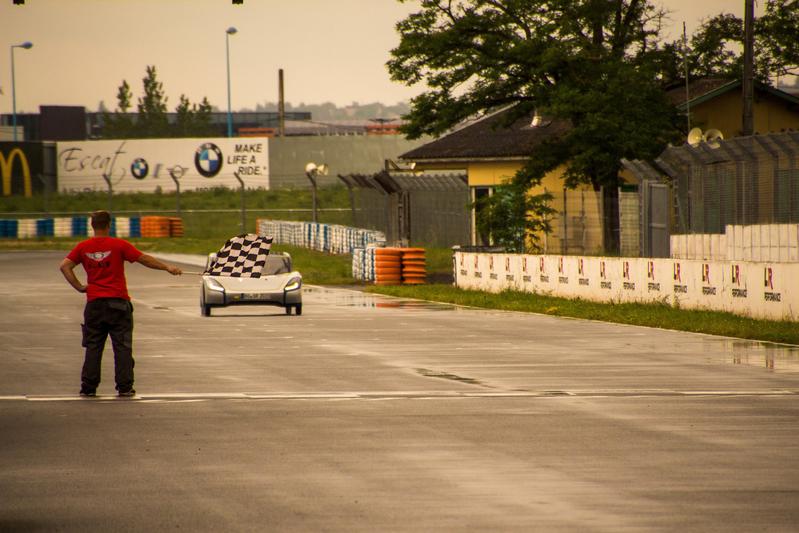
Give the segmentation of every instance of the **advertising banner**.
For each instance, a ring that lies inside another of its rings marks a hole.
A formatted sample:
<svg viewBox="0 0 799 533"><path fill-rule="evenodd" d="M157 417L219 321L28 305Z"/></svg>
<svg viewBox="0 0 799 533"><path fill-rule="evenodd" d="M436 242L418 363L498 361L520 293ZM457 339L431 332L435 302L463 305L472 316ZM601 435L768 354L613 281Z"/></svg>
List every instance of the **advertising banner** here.
<svg viewBox="0 0 799 533"><path fill-rule="evenodd" d="M2 185L2 196L21 195L29 197L35 192L41 191L43 187L42 181L38 178L43 172L42 142L0 142L0 177Z"/></svg>
<svg viewBox="0 0 799 533"><path fill-rule="evenodd" d="M240 177L247 188L269 188L268 138L214 138L210 139L145 139L59 142L56 147L57 157L58 188L62 192L105 191L108 187L105 176L110 180L114 192L153 192L159 187L165 191L175 190L177 179L181 190L194 190L221 187L237 188L241 186L235 175Z"/></svg>

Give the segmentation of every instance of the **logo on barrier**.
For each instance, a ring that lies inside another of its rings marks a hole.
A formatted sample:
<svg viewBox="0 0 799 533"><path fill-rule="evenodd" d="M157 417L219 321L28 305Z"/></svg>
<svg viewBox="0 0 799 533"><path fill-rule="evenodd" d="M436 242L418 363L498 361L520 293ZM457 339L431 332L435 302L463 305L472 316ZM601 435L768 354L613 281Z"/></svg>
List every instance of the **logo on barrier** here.
<svg viewBox="0 0 799 533"><path fill-rule="evenodd" d="M545 262L543 257L542 256L539 260L539 271L542 275L545 271Z"/></svg>
<svg viewBox="0 0 799 533"><path fill-rule="evenodd" d="M623 265L623 278L626 279L630 279L630 275L629 262L624 260Z"/></svg>
<svg viewBox="0 0 799 533"><path fill-rule="evenodd" d="M527 257L523 257L522 264L522 269L524 273L527 273L528 271Z"/></svg>
<svg viewBox="0 0 799 533"><path fill-rule="evenodd" d="M673 280L676 282L681 282L681 267L680 263L674 263L673 270Z"/></svg>
<svg viewBox="0 0 799 533"><path fill-rule="evenodd" d="M702 263L702 282L710 284L711 283L710 276L710 265L706 263Z"/></svg>
<svg viewBox="0 0 799 533"><path fill-rule="evenodd" d="M490 255L489 258L489 268L492 272L494 269L494 259L493 255Z"/></svg>
<svg viewBox="0 0 799 533"><path fill-rule="evenodd" d="M747 288L740 289L741 283L740 265L735 264L731 266L731 276L733 285L737 287L733 287L731 293L733 298L747 298Z"/></svg>
<svg viewBox="0 0 799 533"><path fill-rule="evenodd" d="M563 257L560 257L558 263L558 273L562 274L564 269L563 261Z"/></svg>
<svg viewBox="0 0 799 533"><path fill-rule="evenodd" d="M140 180L145 178L148 174L149 170L149 166L146 160L142 158L136 158L132 163L130 167L131 172L134 178Z"/></svg>
<svg viewBox="0 0 799 533"><path fill-rule="evenodd" d="M505 259L505 272L510 271L510 259L511 258L507 257Z"/></svg>
<svg viewBox="0 0 799 533"><path fill-rule="evenodd" d="M32 197L32 189L30 169L26 155L20 148L16 147L9 152L8 157L0 151L0 172L2 175L2 191L4 196L10 196L12 193L12 172L15 160L19 159L22 169L24 182L24 197Z"/></svg>
<svg viewBox="0 0 799 533"><path fill-rule="evenodd" d="M464 256L462 253L460 256L460 265L463 266L464 264Z"/></svg>
<svg viewBox="0 0 799 533"><path fill-rule="evenodd" d="M606 268L605 261L601 261L600 264L600 278L605 279L606 279Z"/></svg>
<svg viewBox="0 0 799 533"><path fill-rule="evenodd" d="M584 263L582 258L581 257L578 261L578 273L581 277L582 276L584 275Z"/></svg>
<svg viewBox="0 0 799 533"><path fill-rule="evenodd" d="M650 279L654 279L655 277L654 261L648 261L647 277Z"/></svg>
<svg viewBox="0 0 799 533"><path fill-rule="evenodd" d="M203 176L207 178L212 178L218 174L222 167L223 159L223 155L219 147L212 143L203 143L196 151L194 161L197 171Z"/></svg>
<svg viewBox="0 0 799 533"><path fill-rule="evenodd" d="M771 266L764 268L764 287L770 291L764 292L764 300L772 302L781 302L781 293L773 292L773 288L774 274Z"/></svg>

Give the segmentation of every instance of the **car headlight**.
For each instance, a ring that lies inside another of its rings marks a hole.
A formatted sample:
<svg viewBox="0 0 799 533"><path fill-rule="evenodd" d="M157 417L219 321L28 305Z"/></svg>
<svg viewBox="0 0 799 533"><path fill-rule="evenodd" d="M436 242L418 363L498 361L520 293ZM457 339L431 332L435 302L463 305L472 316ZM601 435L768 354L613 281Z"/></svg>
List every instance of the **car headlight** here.
<svg viewBox="0 0 799 533"><path fill-rule="evenodd" d="M302 282L301 278L297 277L295 277L290 279L284 288L285 291L292 291L297 290L301 288Z"/></svg>
<svg viewBox="0 0 799 533"><path fill-rule="evenodd" d="M224 293L225 291L224 287L216 280L212 277L207 277L206 280L208 288L211 290Z"/></svg>

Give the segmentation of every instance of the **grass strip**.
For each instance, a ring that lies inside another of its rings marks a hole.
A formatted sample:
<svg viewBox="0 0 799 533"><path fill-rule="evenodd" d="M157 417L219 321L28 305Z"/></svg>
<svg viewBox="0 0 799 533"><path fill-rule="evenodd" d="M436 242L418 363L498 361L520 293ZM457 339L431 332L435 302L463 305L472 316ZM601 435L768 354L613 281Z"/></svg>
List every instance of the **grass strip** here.
<svg viewBox="0 0 799 533"><path fill-rule="evenodd" d="M754 319L723 312L681 309L662 304L624 303L600 303L577 299L569 299L515 291L496 293L459 289L451 285L430 284L422 286L370 286L365 289L369 292L480 308L537 313L550 315L643 326L789 344L799 344L799 323L787 321L775 321Z"/></svg>

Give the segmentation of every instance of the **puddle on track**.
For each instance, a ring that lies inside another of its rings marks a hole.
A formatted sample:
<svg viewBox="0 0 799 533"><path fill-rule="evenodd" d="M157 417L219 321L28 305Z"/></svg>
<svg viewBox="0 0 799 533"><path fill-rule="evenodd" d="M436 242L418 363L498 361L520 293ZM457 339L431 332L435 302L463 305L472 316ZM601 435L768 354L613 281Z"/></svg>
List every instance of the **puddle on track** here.
<svg viewBox="0 0 799 533"><path fill-rule="evenodd" d="M325 288L311 287L305 287L303 292L311 294L327 303L338 306L371 308L378 309L393 309L439 311L451 311L460 309L456 306L449 304L397 298L351 290L330 290Z"/></svg>
<svg viewBox="0 0 799 533"><path fill-rule="evenodd" d="M783 345L745 340L722 340L723 350L720 350L723 363L759 367L774 371L782 371L799 372L799 346Z"/></svg>

